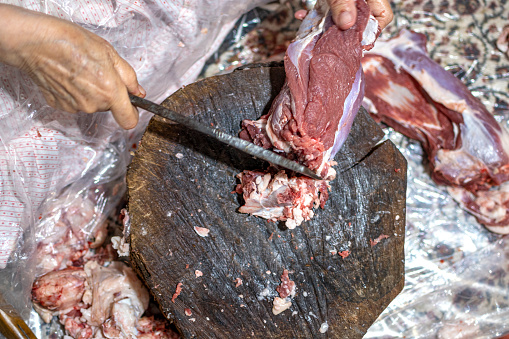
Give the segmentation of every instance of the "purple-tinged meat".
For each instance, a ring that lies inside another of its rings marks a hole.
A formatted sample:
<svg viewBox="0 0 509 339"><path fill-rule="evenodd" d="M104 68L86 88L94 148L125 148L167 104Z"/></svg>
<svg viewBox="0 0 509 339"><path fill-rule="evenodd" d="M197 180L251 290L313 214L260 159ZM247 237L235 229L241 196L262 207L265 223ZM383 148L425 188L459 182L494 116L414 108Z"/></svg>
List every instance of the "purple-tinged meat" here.
<svg viewBox="0 0 509 339"><path fill-rule="evenodd" d="M372 47L378 33L378 24L369 12L369 8L364 1L357 1L358 18L355 26L344 32L334 25L326 1L317 1L315 8L305 18L294 41L289 46L284 59L285 63L286 81L280 93L275 99L268 114L256 122L244 121L241 136L265 148L273 147L321 174L327 177L328 163L335 155L345 141L362 100L363 92L363 77L360 61L364 50Z"/></svg>
<svg viewBox="0 0 509 339"><path fill-rule="evenodd" d="M427 56L425 35L403 30L396 37L386 42L378 41L375 47L363 58L362 63L366 79L366 95L364 103L375 119L383 122L411 138L421 141L428 156L432 171L432 178L439 184L451 186L454 198L466 209L475 215L481 223L499 227L490 229L500 233L502 227L508 225L509 217L504 193L493 187L501 184L509 179L509 133L499 124L478 99L474 97L463 83Z"/></svg>
<svg viewBox="0 0 509 339"><path fill-rule="evenodd" d="M364 91L364 79L360 61L364 50L371 48L379 32L378 22L370 15L368 4L363 0L356 1L358 15L355 25L348 30L342 31L333 23L326 0L318 0L314 8L303 21L295 39L289 46L284 59L286 75L286 80L281 91L275 99L268 114L255 121L244 121L240 137L268 149L272 149L308 167L329 181L334 179L335 171L331 168L333 159L347 138L352 124L361 103ZM275 174L245 171L239 175L241 183L236 190L244 195L245 205L241 207L240 212L248 213L272 220L286 220L287 227L292 228L313 216L313 207L323 206L328 196L322 188L328 186L327 182L298 178L289 178L284 171Z"/></svg>

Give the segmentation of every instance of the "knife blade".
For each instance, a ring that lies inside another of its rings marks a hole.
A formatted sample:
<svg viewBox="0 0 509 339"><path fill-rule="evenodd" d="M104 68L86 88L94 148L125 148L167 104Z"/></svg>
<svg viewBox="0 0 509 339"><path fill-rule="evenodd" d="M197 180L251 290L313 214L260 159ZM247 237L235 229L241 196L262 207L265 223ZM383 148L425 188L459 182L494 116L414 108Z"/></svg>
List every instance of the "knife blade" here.
<svg viewBox="0 0 509 339"><path fill-rule="evenodd" d="M195 130L212 137L232 147L273 164L299 173L317 180L324 180L320 176L306 167L296 162L283 157L274 152L268 150L242 139L228 134L216 128L210 127L190 117L183 115L147 100L130 94L130 100L133 105L146 110L152 113L180 124L190 129Z"/></svg>

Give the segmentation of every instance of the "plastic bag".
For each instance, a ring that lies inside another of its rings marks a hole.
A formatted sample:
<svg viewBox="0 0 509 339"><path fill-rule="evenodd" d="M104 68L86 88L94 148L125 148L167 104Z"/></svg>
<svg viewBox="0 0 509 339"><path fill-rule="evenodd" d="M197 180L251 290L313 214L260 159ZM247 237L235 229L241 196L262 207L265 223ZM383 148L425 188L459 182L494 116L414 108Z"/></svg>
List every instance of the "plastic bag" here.
<svg viewBox="0 0 509 339"><path fill-rule="evenodd" d="M29 292L35 272L34 252L37 238L55 235L59 232L46 225L37 226L44 233L37 233L35 225L42 216L41 204L47 199L46 207L55 202L72 205L90 198L90 187L114 185L123 180L129 159L128 151L135 146L151 116L147 113L141 114L139 126L134 130L127 132L118 127L109 113L71 115L48 107L41 94L26 74L6 65L0 65L0 209L0 280L4 297L26 316L28 316ZM160 0L132 1L121 0L114 2L99 0L75 1L15 1L5 2L72 21L108 40L114 47L133 67L150 100L160 101L183 85L192 82L197 76L206 60L219 45L238 17L247 10L265 1L261 0L240 1L232 0L217 1L207 0L181 1L177 2ZM95 196L93 222L84 226L85 232L90 232L119 200L105 192ZM54 215L54 222L61 217Z"/></svg>

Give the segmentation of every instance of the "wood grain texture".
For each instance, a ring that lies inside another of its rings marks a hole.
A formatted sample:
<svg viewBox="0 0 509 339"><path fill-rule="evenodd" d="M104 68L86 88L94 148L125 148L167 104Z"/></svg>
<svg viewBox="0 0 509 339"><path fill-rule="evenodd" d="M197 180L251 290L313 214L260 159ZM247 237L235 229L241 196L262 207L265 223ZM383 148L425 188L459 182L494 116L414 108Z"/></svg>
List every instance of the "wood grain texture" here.
<svg viewBox="0 0 509 339"><path fill-rule="evenodd" d="M131 220L130 240L132 264L148 286L166 316L174 322L185 338L266 338L360 338L382 311L401 290L404 282L404 245L406 160L390 141L379 143L384 134L363 110L356 118L350 136L337 157L339 175L331 184L331 194L324 210L317 210L313 219L292 230L256 217L238 213L241 196L231 193L237 183L235 175L245 169L260 169L264 164L233 149L224 147L210 138L155 117L149 125L128 172L128 210ZM225 75L206 79L188 86L174 94L162 105L215 126L231 134L239 133L241 119L255 119L265 113L284 82L283 67L257 65ZM291 308L278 315L272 313L272 301L284 269L288 269L297 289ZM194 230L194 226L210 228L209 237L200 237ZM173 304L171 299L179 282L183 284L181 293ZM374 246L370 242L381 235L389 236ZM350 255L344 258L332 252L350 250ZM325 321L330 327L323 335L318 331ZM203 271L203 276L196 277L195 270ZM184 309L191 309L192 315L186 316ZM236 287L237 278L242 279L242 285Z"/></svg>

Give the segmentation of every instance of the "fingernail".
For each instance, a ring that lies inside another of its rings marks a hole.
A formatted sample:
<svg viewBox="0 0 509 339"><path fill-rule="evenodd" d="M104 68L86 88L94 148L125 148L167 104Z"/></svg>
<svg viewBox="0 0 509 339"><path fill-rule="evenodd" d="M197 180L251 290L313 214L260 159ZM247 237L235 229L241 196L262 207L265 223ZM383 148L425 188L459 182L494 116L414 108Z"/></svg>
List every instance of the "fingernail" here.
<svg viewBox="0 0 509 339"><path fill-rule="evenodd" d="M341 27L344 28L348 27L348 29L351 25L353 20L353 15L348 11L344 11L340 13L339 18L339 22Z"/></svg>
<svg viewBox="0 0 509 339"><path fill-rule="evenodd" d="M140 85L138 85L139 92L140 92L142 97L145 97L146 96L146 92L142 86Z"/></svg>

